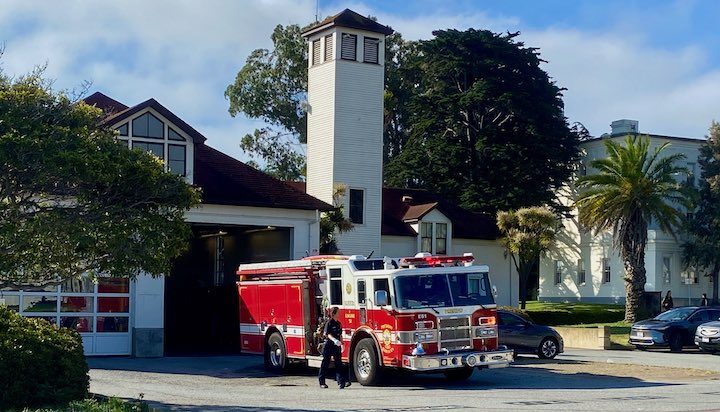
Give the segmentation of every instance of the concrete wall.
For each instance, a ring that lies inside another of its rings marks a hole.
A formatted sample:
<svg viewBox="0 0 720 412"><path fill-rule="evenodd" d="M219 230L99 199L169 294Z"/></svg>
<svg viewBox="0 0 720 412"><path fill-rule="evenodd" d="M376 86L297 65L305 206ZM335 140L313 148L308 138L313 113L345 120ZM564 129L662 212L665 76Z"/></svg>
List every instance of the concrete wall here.
<svg viewBox="0 0 720 412"><path fill-rule="evenodd" d="M586 328L572 327L552 327L562 336L565 348L603 349L610 349L611 344L610 339L610 329L605 326L601 327Z"/></svg>

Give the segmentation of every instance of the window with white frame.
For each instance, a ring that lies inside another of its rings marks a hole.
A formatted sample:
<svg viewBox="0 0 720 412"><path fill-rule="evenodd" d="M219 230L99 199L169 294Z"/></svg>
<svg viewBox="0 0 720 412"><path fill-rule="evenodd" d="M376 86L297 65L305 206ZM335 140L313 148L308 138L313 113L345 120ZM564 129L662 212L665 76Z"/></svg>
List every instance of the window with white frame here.
<svg viewBox="0 0 720 412"><path fill-rule="evenodd" d="M420 252L432 253L433 224L434 223L428 222L421 222L421 239Z"/></svg>
<svg viewBox="0 0 720 412"><path fill-rule="evenodd" d="M312 43L312 66L320 64L321 60L321 43L319 39L318 40L314 40Z"/></svg>
<svg viewBox="0 0 720 412"><path fill-rule="evenodd" d="M611 282L611 272L610 259L608 258L603 258L602 261L602 274L603 278L602 279L603 283L607 283Z"/></svg>
<svg viewBox="0 0 720 412"><path fill-rule="evenodd" d="M341 59L346 60L357 60L357 36L352 34L342 33L341 38Z"/></svg>
<svg viewBox="0 0 720 412"><path fill-rule="evenodd" d="M379 63L379 39L366 37L364 39L364 45L363 62L368 63L372 63L376 64Z"/></svg>
<svg viewBox="0 0 720 412"><path fill-rule="evenodd" d="M586 283L586 271L585 271L583 259L578 259L577 264L577 274L578 284L583 285Z"/></svg>
<svg viewBox="0 0 720 412"><path fill-rule="evenodd" d="M128 143L130 148L149 152L163 161L168 171L183 176L187 175L188 140L182 135L150 112L146 112L128 122L116 127L120 134L119 139Z"/></svg>
<svg viewBox="0 0 720 412"><path fill-rule="evenodd" d="M554 260L554 285L558 285L562 283L562 262L558 260Z"/></svg>
<svg viewBox="0 0 720 412"><path fill-rule="evenodd" d="M435 254L442 255L447 254L447 223L436 223L435 226L436 230L435 249Z"/></svg>
<svg viewBox="0 0 720 412"><path fill-rule="evenodd" d="M349 191L349 217L350 221L354 224L364 224L364 190L351 188Z"/></svg>
<svg viewBox="0 0 720 412"><path fill-rule="evenodd" d="M329 61L333 60L333 34L325 36L325 40L324 59L325 61Z"/></svg>
<svg viewBox="0 0 720 412"><path fill-rule="evenodd" d="M681 274L682 283L687 285L698 284L699 280L698 275L696 269L692 266L688 266Z"/></svg>
<svg viewBox="0 0 720 412"><path fill-rule="evenodd" d="M662 267L663 283L666 284L670 284L671 282L671 267L672 261L670 256L663 256L662 259Z"/></svg>

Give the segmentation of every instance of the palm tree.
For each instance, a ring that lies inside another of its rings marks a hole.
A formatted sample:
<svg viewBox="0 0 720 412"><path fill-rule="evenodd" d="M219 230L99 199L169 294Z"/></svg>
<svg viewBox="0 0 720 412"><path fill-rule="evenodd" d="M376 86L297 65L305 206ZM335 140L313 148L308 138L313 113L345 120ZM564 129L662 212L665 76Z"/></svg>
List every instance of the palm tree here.
<svg viewBox="0 0 720 412"><path fill-rule="evenodd" d="M624 146L611 140L605 142L608 157L591 161L591 166L598 170L597 174L584 176L577 180L581 193L576 203L579 210L579 221L582 226L597 232L612 230L614 247L619 250L625 267L626 305L625 321L629 323L635 322L640 300L646 283L645 255L648 224L654 221L661 230L674 236L682 221L682 214L673 204L686 205L686 200L682 186L675 180L678 174L687 173L687 169L676 164L684 158L684 154L674 154L663 157L662 153L670 144L666 143L649 154L649 137L628 136Z"/></svg>

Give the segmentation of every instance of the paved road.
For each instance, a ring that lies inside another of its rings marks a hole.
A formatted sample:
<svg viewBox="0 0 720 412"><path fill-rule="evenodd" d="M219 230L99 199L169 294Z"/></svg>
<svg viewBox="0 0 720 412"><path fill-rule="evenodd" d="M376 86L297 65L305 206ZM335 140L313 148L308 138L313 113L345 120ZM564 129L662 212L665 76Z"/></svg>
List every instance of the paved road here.
<svg viewBox="0 0 720 412"><path fill-rule="evenodd" d="M267 375L262 369L261 360L253 356L228 357L136 359L126 358L91 358L91 391L98 393L129 398L137 397L140 392L151 404L172 410L213 411L258 411L265 410L288 411L321 410L376 411L381 410L403 412L437 410L598 410L605 411L628 410L691 410L696 411L717 408L720 404L720 380L709 378L678 380L671 377L651 380L578 372L559 372L546 363L530 358L522 358L511 368L476 372L471 380L462 384L451 384L438 375L405 376L394 374L384 387L362 387L356 383L351 387L341 391L332 386L324 391L318 388L314 370L295 367L285 376ZM572 351L560 361L576 368L583 368L577 358L604 358L594 351ZM720 355L711 359L720 363Z"/></svg>

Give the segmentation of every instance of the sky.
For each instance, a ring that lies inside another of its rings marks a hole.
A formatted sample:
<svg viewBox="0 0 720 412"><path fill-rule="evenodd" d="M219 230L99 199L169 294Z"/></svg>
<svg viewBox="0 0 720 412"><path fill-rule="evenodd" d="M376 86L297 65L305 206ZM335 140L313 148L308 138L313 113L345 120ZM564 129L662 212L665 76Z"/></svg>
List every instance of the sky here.
<svg viewBox="0 0 720 412"><path fill-rule="evenodd" d="M270 33L277 24L307 24L315 20L316 6L321 18L349 8L365 15L377 16L378 22L389 25L408 39L430 39L434 29L488 29L496 32L521 31L520 41L539 50L547 73L564 91L565 113L570 122L581 122L596 136L609 131L609 122L623 118L638 120L640 132L702 138L713 119L720 120L720 30L716 30L720 3L714 0L649 1L616 0L519 0L415 1L375 0L357 1L327 0L66 0L3 0L0 9L0 44L5 44L0 66L5 74L18 76L47 63L46 76L54 80L56 89L74 90L87 81L92 82L89 92L99 91L130 106L153 97L207 137L207 144L242 160L249 159L238 146L242 136L263 125L262 121L229 115L224 92L253 49L271 47Z"/></svg>

